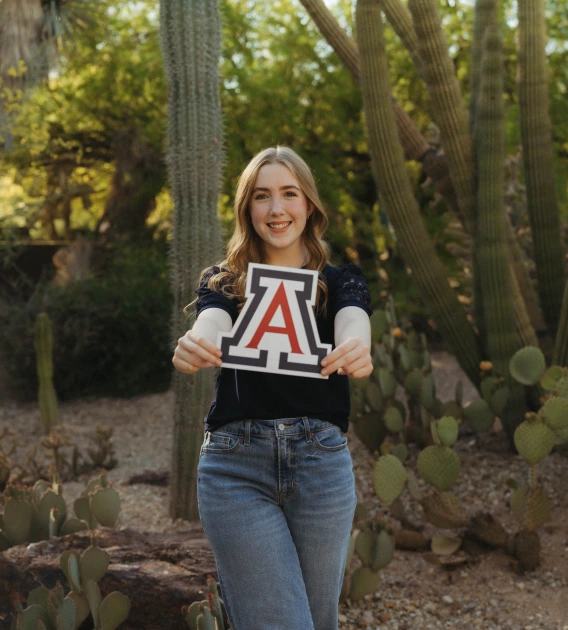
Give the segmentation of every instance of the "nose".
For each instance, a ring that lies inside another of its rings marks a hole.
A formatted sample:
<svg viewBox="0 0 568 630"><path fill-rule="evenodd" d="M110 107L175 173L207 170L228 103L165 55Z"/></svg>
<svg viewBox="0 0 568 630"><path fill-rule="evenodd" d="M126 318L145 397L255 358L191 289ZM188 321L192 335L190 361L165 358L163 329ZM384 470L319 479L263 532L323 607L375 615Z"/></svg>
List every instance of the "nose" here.
<svg viewBox="0 0 568 630"><path fill-rule="evenodd" d="M283 211L281 199L276 198L272 200L272 202L270 212L271 215L275 215L276 216L282 215L284 211Z"/></svg>

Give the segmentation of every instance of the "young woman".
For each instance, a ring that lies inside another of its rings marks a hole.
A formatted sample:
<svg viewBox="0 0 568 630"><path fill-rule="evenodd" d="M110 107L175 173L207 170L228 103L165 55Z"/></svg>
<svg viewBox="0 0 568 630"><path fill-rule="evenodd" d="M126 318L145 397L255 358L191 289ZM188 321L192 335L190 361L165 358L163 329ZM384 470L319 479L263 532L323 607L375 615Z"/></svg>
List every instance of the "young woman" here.
<svg viewBox="0 0 568 630"><path fill-rule="evenodd" d="M248 262L318 270L319 276L315 314L321 342L333 344L334 348L321 362L324 379L222 368L216 380L215 397L205 418L205 438L199 458L197 487L200 518L214 554L223 599L232 630L337 630L338 605L356 501L353 467L347 441L349 406L349 378L363 378L371 374L370 296L362 271L354 263L339 268L329 264L329 248L322 235L329 224L308 165L287 146L265 149L253 158L239 178L234 206L236 225L223 262L202 271L196 298L197 319L192 329L180 339L172 362L179 371L189 374L221 364L221 352L216 345L218 331L230 332L244 302Z"/></svg>

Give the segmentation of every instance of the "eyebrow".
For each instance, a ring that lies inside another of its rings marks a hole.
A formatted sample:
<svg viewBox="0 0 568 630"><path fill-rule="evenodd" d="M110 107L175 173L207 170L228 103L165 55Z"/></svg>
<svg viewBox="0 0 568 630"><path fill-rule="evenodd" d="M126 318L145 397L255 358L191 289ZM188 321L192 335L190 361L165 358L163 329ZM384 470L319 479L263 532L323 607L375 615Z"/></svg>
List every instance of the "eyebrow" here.
<svg viewBox="0 0 568 630"><path fill-rule="evenodd" d="M300 191L300 188L294 185L287 185L280 187L279 191L280 190L295 189L299 191ZM261 191L265 191L269 192L270 190L269 188L261 187L255 187L252 192Z"/></svg>

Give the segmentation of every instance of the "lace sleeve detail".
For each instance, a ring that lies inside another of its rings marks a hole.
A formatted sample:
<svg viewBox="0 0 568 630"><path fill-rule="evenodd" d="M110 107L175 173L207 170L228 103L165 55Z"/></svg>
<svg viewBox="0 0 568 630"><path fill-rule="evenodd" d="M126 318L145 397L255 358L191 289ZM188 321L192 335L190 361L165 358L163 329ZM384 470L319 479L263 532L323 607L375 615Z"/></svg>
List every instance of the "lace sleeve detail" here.
<svg viewBox="0 0 568 630"><path fill-rule="evenodd" d="M199 296L195 303L196 313L196 318L204 310L208 308L219 308L224 310L229 313L234 324L238 316L238 309L235 301L225 295L220 291L215 291L207 287L209 279L220 272L221 270L218 266L214 266L207 270L195 292Z"/></svg>
<svg viewBox="0 0 568 630"><path fill-rule="evenodd" d="M370 306L371 299L369 289L362 270L358 265L351 263L340 268L338 275L334 299L334 317L340 309L349 306L357 306L366 311L369 316L374 312Z"/></svg>

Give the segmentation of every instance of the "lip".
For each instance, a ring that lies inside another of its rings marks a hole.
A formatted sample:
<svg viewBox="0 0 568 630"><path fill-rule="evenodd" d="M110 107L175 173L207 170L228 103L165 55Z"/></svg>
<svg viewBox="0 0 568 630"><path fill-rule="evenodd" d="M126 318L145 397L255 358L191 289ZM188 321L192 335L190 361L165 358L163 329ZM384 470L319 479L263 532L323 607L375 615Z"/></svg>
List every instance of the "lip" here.
<svg viewBox="0 0 568 630"><path fill-rule="evenodd" d="M282 233L284 232L290 227L291 223L292 222L288 222L288 223L285 227L278 229L271 228L269 224L267 224L267 226L271 232L276 233ZM275 222L273 223L277 223L279 222Z"/></svg>

